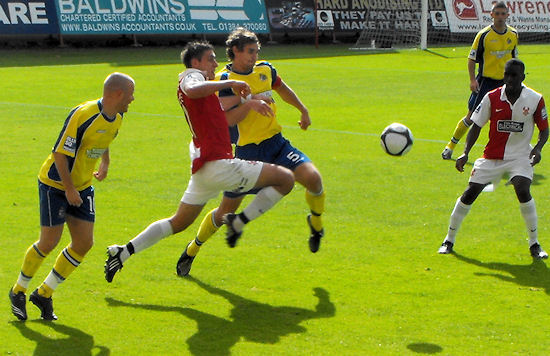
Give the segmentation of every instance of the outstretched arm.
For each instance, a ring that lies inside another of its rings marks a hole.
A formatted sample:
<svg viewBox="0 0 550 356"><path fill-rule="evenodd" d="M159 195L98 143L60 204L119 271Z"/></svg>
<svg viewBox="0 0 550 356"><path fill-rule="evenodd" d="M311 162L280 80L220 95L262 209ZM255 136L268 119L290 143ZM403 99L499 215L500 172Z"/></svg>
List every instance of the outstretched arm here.
<svg viewBox="0 0 550 356"><path fill-rule="evenodd" d="M224 89L231 88L235 94L241 97L246 98L250 93L250 87L246 82L242 81L233 80L215 81L207 81L191 80L186 82L183 88L184 92L189 98L194 99L205 97Z"/></svg>

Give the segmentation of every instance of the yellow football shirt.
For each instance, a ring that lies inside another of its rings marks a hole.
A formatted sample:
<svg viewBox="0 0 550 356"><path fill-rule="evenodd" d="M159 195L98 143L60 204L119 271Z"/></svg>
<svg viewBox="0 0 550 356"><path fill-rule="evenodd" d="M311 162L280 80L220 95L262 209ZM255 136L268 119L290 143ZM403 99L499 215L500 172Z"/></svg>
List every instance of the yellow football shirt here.
<svg viewBox="0 0 550 356"><path fill-rule="evenodd" d="M255 65L250 73L238 73L233 71L230 63L222 70L216 74L216 80L239 80L244 81L250 85L252 95L261 94L268 96L272 96L272 90L281 82L277 77L276 70L272 67L270 63L263 61L258 61ZM238 132L238 138L237 145L242 146L252 143L258 144L280 132L283 129L276 119L276 114L272 117L262 115L256 111L250 110L246 117L237 124ZM229 95L234 95L230 89L219 92L220 96ZM276 113L276 107L275 103L271 103L270 105L274 113Z"/></svg>
<svg viewBox="0 0 550 356"><path fill-rule="evenodd" d="M65 190L54 161L53 152L62 153L68 157L69 170L75 187L78 191L88 188L92 183L92 177L98 160L106 150L117 134L122 122L122 114L117 114L115 118L111 119L102 114L102 104L100 100L94 100L83 103L72 109L50 154L41 166L38 177L41 182L58 189Z"/></svg>
<svg viewBox="0 0 550 356"><path fill-rule="evenodd" d="M497 33L490 25L478 32L475 38L468 58L477 62L479 66L479 75L497 80L502 80L504 76L504 68L505 64L509 59L517 57L518 33L513 27L507 26L505 33Z"/></svg>

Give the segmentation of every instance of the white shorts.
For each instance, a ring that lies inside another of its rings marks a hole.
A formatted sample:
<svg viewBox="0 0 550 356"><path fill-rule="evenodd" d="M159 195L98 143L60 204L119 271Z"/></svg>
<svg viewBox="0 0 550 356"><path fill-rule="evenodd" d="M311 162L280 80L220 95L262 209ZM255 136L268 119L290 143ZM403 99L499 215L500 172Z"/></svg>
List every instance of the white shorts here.
<svg viewBox="0 0 550 356"><path fill-rule="evenodd" d="M531 165L529 158L521 158L510 160L497 160L480 158L475 161L470 177L469 182L483 184L490 184L488 183L498 184L503 175L507 174L509 180L516 176L522 176L528 178L532 181L533 177L533 168Z"/></svg>
<svg viewBox="0 0 550 356"><path fill-rule="evenodd" d="M186 190L181 200L184 204L199 205L203 205L209 200L216 197L222 191L229 191L237 193L250 190L255 186L261 172L263 166L263 162L257 161L248 161L235 158L236 159L226 159L206 162L196 173L191 176Z"/></svg>

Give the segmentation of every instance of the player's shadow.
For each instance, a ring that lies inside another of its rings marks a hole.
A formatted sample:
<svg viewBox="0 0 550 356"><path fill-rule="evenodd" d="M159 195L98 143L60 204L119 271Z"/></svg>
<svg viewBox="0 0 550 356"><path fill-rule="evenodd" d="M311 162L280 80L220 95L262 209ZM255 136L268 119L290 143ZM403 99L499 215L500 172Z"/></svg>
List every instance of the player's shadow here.
<svg viewBox="0 0 550 356"><path fill-rule="evenodd" d="M467 257L454 252L453 254L458 260L490 270L496 273L475 273L475 275L482 276L489 276L497 278L503 281L514 283L524 287L536 290L539 289L543 289L546 294L550 295L550 271L543 260L533 259L532 263L528 265L520 265L496 262L482 262L476 259Z"/></svg>
<svg viewBox="0 0 550 356"><path fill-rule="evenodd" d="M110 355L110 351L107 347L94 344L94 339L92 335L87 334L80 330L72 327L55 322L49 321L38 320L25 322L17 321L12 321L11 324L18 329L24 337L36 343L36 347L33 354L37 356L46 355L94 355L103 356ZM31 327L33 323L50 327L52 331L67 336L58 338L48 336L52 333L42 333L32 329Z"/></svg>
<svg viewBox="0 0 550 356"><path fill-rule="evenodd" d="M253 343L276 344L284 335L307 332L306 328L300 325L304 321L317 318L327 318L335 316L335 306L330 300L328 292L322 288L314 288L314 295L319 299L314 310L288 306L273 306L251 300L219 288L211 286L195 278L189 276L185 279L191 281L211 294L223 297L234 306L230 314L230 320L196 310L191 308L174 306L129 303L109 298L105 299L111 307L126 307L139 308L156 311L176 312L196 321L198 331L187 339L189 350L193 355L229 355L231 349L241 338Z"/></svg>
<svg viewBox="0 0 550 356"><path fill-rule="evenodd" d="M407 348L413 352L417 353L430 354L434 354L439 353L443 351L442 347L438 345L429 343L412 343L408 345L407 344Z"/></svg>

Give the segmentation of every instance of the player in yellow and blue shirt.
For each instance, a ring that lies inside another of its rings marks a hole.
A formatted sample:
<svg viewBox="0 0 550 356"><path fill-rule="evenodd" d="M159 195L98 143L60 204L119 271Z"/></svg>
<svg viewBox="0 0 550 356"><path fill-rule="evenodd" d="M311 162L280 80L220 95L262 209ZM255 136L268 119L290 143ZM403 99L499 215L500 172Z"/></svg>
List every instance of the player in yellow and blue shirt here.
<svg viewBox="0 0 550 356"><path fill-rule="evenodd" d="M452 153L456 145L472 125L471 116L474 110L488 92L497 88L503 85L504 69L505 63L512 58L517 58L518 33L514 28L507 25L506 21L509 15L508 9L505 3L501 1L494 4L491 11L491 16L493 19L493 24L479 31L474 40L468 59L468 68L470 80L470 86L471 94L468 103L468 112L466 116L459 121L454 131L453 136L446 146L442 154L442 159L451 159ZM475 73L476 62L478 65L478 73L476 77Z"/></svg>
<svg viewBox="0 0 550 356"><path fill-rule="evenodd" d="M271 108L273 115L264 115L256 111L251 110L246 114L245 118L236 125L231 127L232 140L238 146L244 146L248 144L259 144L263 141L281 132L282 128L276 118L276 106L272 98L273 91L281 87L282 81L274 67L269 62L263 61L257 61L253 67L250 73L241 73L234 71L232 63L228 64L225 68L216 74L216 80L242 80L247 82L251 88L252 95L259 95L272 100L265 100ZM234 97L234 93L230 90L223 90L219 92L220 98L229 97Z"/></svg>
<svg viewBox="0 0 550 356"><path fill-rule="evenodd" d="M281 135L281 127L276 118L276 107L273 95L274 90L282 100L298 109L301 114L299 125L305 131L311 124L308 110L291 88L282 80L273 66L265 61L258 61L259 41L254 33L243 28L237 28L229 34L226 44L227 53L231 63L215 76L217 80L242 80L249 84L251 91L251 97L243 101L230 90L219 91L220 100L226 112L237 118L236 136L234 130L232 138L236 145L235 154L237 158L267 162L283 166L292 170L296 180L306 188L306 199L311 213L306 217L310 229L309 244L310 251L314 253L318 251L324 232L321 215L324 211L325 196L321 175L308 157ZM239 236L230 233L234 224L243 224L249 220L243 213L234 215L245 194L255 193L251 191L240 194L225 192L220 206L205 216L199 228L196 238L188 244L185 253L192 257L196 256L201 246L223 223L229 225L226 240L230 247L234 247Z"/></svg>
<svg viewBox="0 0 550 356"><path fill-rule="evenodd" d="M59 255L51 271L42 284L30 295L29 300L40 309L42 318L46 320L56 320L57 316L53 313L52 295L57 286L65 280L80 263L93 244L93 229L95 217L94 191L92 185L92 176L100 181L106 178L110 161L108 146L116 136L121 125L123 114L134 99L134 80L126 74L112 73L105 79L102 99L85 102L72 109L50 154L43 164L38 175L41 231L39 240L31 245L26 252L17 282L10 290L9 295L13 314L20 320L27 320L26 303L26 291L30 281L41 265L44 259L57 245L61 237L66 222L71 235L71 242ZM101 157L101 162L97 171L94 172L97 162Z"/></svg>

